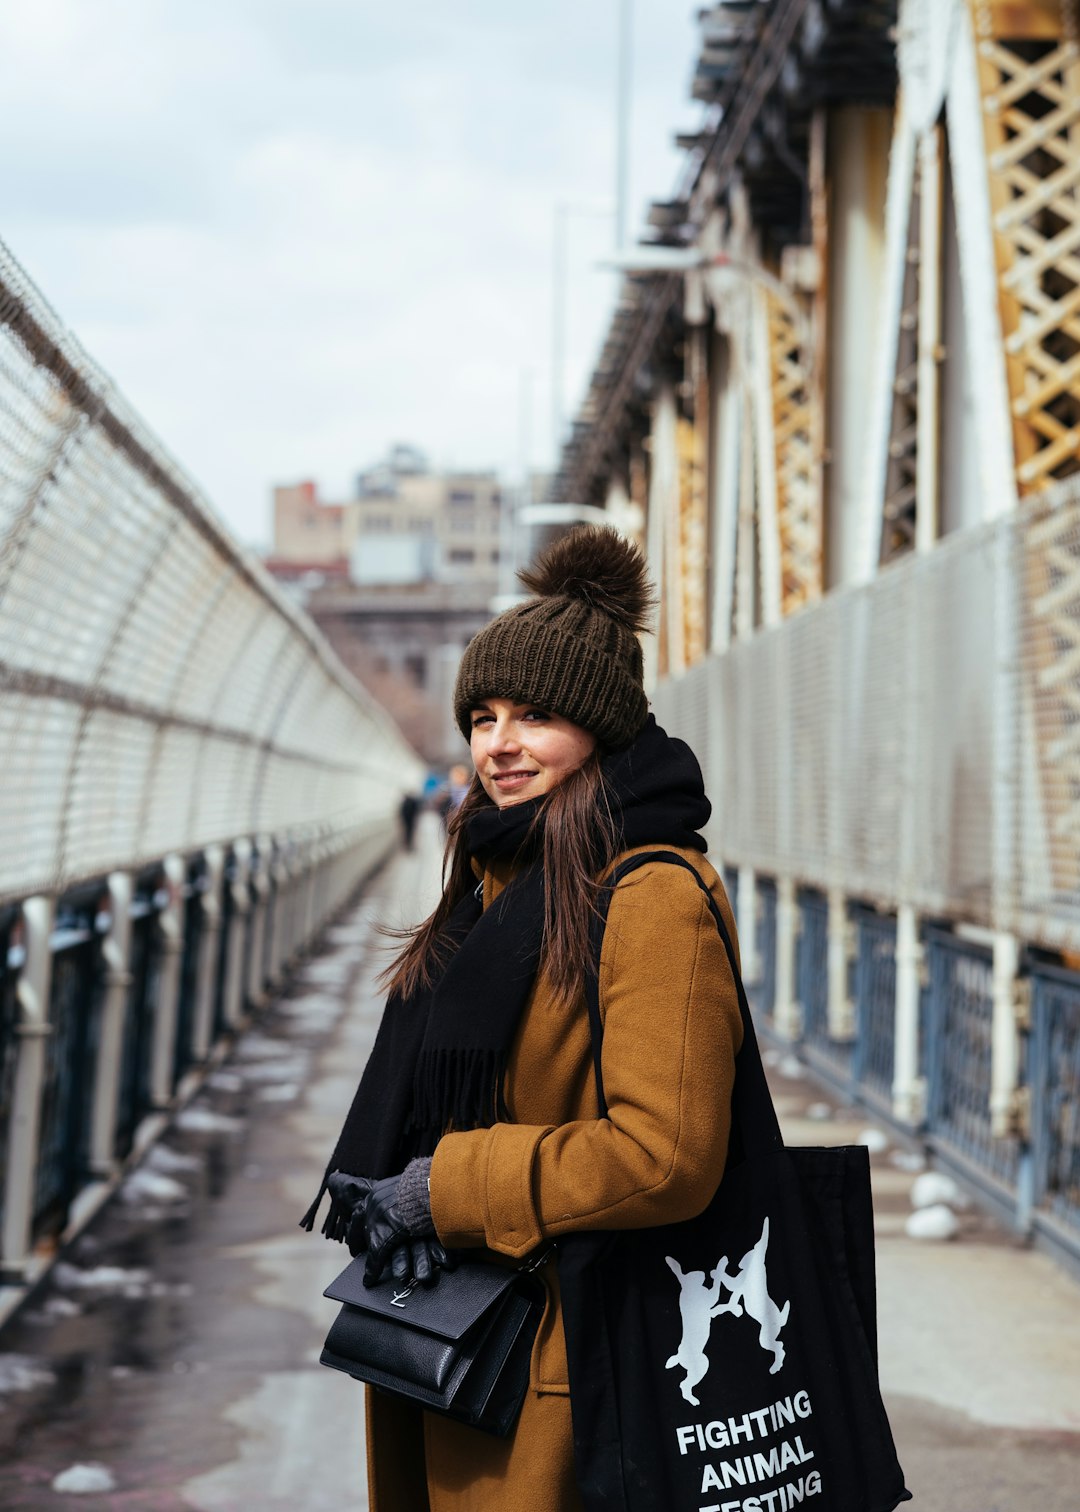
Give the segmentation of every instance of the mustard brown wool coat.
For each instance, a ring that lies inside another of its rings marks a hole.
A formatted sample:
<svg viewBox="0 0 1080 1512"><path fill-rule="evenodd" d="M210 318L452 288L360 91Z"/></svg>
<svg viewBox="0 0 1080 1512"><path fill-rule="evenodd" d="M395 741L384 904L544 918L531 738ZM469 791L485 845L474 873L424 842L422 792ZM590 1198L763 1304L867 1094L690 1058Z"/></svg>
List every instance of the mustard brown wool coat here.
<svg viewBox="0 0 1080 1512"><path fill-rule="evenodd" d="M503 1083L509 1121L443 1136L436 1147L431 1173L431 1211L439 1236L448 1247L490 1251L513 1262L567 1232L648 1227L685 1220L704 1210L721 1179L726 1158L734 1064L742 1033L736 988L718 932L700 888L681 868L660 862L643 866L620 881L611 903L600 963L600 1005L604 1021L603 1074L610 1116L599 1119L585 1003L561 1004L541 972L518 1027ZM540 1271L549 1297L532 1356L531 1389L513 1438L504 1442L368 1391L369 1495L374 1512L576 1512L567 1360L555 1262ZM697 850L680 850L711 890L735 939L734 921L721 881ZM491 862L483 872L483 904L488 908L514 874L507 863Z"/></svg>

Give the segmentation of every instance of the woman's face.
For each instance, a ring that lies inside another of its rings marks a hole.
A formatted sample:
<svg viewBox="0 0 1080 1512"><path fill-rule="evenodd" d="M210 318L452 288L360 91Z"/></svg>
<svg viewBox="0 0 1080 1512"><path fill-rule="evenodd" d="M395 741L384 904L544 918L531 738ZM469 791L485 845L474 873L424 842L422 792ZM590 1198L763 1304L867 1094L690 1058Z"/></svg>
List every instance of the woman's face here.
<svg viewBox="0 0 1080 1512"><path fill-rule="evenodd" d="M594 735L559 715L548 714L532 704L520 704L504 698L488 698L471 710L471 754L481 785L499 809L544 794L585 761L598 744Z"/></svg>

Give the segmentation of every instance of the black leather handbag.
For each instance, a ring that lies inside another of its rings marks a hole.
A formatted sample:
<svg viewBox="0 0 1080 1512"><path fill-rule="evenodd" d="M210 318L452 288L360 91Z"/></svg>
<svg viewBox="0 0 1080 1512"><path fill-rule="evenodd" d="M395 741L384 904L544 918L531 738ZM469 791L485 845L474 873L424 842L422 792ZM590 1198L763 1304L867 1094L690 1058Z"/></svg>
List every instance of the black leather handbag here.
<svg viewBox="0 0 1080 1512"><path fill-rule="evenodd" d="M363 1285L364 1256L356 1258L325 1290L324 1295L343 1304L320 1356L321 1363L385 1391L499 1437L508 1437L516 1421L528 1386L531 1354L544 1306L544 1289L534 1273L547 1257L546 1252L519 1270L477 1260L461 1259L454 1271L443 1271L432 1289L387 1281L370 1288Z"/></svg>

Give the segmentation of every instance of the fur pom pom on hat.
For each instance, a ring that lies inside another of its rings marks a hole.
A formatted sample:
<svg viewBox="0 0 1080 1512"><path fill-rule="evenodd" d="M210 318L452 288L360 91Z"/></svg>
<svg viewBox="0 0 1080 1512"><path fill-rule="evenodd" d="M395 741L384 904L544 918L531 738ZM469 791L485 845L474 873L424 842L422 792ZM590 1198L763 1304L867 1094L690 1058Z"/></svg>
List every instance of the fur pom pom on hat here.
<svg viewBox="0 0 1080 1512"><path fill-rule="evenodd" d="M587 729L607 748L617 749L631 743L648 718L639 635L646 627L655 601L641 552L610 526L578 526L559 539L532 567L519 573L521 582L535 597L504 612L474 637L462 658L454 693L454 715L464 735L470 737L470 711L485 698L500 697L535 705Z"/></svg>

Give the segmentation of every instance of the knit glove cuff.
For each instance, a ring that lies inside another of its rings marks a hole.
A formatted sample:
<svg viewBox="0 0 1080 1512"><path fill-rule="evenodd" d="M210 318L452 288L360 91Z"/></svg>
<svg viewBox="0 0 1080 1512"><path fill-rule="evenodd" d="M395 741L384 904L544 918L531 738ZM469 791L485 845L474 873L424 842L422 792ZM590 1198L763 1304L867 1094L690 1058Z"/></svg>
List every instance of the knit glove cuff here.
<svg viewBox="0 0 1080 1512"><path fill-rule="evenodd" d="M419 1157L409 1162L400 1178L395 1203L400 1219L410 1235L414 1237L428 1237L437 1234L431 1216L429 1185L432 1157Z"/></svg>

